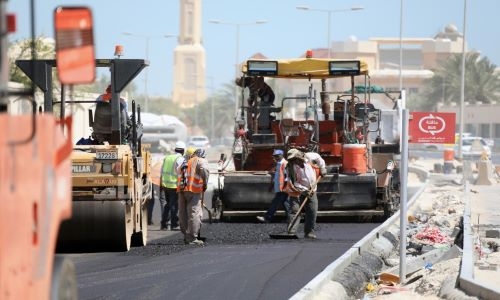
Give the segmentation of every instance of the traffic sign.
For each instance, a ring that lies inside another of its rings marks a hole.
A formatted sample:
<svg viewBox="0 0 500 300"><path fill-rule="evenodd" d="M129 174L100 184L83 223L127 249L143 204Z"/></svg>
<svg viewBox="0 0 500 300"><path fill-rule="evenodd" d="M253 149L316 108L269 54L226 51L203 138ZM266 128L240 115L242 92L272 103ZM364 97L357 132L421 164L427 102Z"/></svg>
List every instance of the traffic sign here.
<svg viewBox="0 0 500 300"><path fill-rule="evenodd" d="M455 113L431 112L411 112L409 118L409 143L424 143L447 144L455 144Z"/></svg>

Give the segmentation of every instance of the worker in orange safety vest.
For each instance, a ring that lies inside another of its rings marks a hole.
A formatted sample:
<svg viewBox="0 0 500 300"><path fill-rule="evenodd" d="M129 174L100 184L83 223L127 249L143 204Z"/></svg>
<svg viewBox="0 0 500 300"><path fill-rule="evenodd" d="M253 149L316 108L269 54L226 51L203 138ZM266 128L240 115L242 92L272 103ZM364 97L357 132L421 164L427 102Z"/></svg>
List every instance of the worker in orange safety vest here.
<svg viewBox="0 0 500 300"><path fill-rule="evenodd" d="M203 241L198 239L197 237L201 227L202 219L202 195L206 190L209 177L209 167L206 158L206 154L204 149L197 149L189 160L180 167L178 179L179 207L179 219L180 229L184 236L184 243L191 245L204 245Z"/></svg>

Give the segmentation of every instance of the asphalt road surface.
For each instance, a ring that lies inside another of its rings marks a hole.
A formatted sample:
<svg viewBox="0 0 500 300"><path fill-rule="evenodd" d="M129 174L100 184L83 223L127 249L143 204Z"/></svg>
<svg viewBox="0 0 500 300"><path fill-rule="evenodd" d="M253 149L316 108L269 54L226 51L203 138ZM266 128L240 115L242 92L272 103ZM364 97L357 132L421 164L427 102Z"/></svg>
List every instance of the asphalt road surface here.
<svg viewBox="0 0 500 300"><path fill-rule="evenodd" d="M205 246L184 245L181 233L177 231L159 231L159 206L157 201L154 213L155 225L149 226L149 241L146 247L133 248L128 252L67 254L75 262L80 299L242 299L288 299L332 262L379 224L375 223L359 223L355 220L329 220L317 224L317 240L303 239L303 223L299 228L299 239L289 240L277 240L268 238L270 233L283 233L286 229L286 224L281 222L266 224L255 223L253 218L239 223L204 223L201 232L206 239ZM217 184L212 177L209 189Z"/></svg>
<svg viewBox="0 0 500 300"><path fill-rule="evenodd" d="M378 225L374 223L318 223L318 240L297 239L293 240L274 240L269 238L268 233L284 231L285 223L260 224L254 223L215 223L203 225L202 235L207 238L205 246L184 245L181 234L177 232L159 231L153 225L151 235L165 235L149 243L146 247L134 248L125 253L90 253L69 255L76 265L79 299L251 299L287 299L301 288L329 264L344 253L351 246Z"/></svg>

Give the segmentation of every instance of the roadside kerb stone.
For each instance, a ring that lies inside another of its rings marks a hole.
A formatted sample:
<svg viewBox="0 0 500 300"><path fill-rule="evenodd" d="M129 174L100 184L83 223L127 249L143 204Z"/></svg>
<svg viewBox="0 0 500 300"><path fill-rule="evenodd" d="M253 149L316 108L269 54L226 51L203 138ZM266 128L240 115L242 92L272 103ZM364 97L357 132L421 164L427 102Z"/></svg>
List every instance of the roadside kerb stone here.
<svg viewBox="0 0 500 300"><path fill-rule="evenodd" d="M469 185L466 183L464 217L464 230L463 253L461 265L461 271L459 277L459 283L460 289L466 291L468 294L476 296L482 299L500 299L500 292L499 288L478 281L474 279L473 271L474 257L474 249L473 242L474 240L473 227L471 219L470 194Z"/></svg>
<svg viewBox="0 0 500 300"><path fill-rule="evenodd" d="M342 283L337 280L342 274L347 269L355 264L359 264L358 262L365 253L369 256L373 255L373 252L381 254L386 253L390 253L397 244L397 238L393 237L398 235L399 225L394 224L399 221L399 210L396 213L355 244L340 257L329 265L295 294L290 299L296 300L303 299L327 299L334 295L336 299L349 299L348 292ZM409 166L409 173L416 173L423 184L408 202L408 206L411 206L414 202L423 192L428 182L429 174L425 169L413 166ZM349 274L351 278L363 277L367 271L373 274L377 272L376 270L359 270L354 272L362 274ZM362 285L356 286L363 283L355 282L350 283L349 290L353 290L360 289ZM389 238L384 237L389 235Z"/></svg>

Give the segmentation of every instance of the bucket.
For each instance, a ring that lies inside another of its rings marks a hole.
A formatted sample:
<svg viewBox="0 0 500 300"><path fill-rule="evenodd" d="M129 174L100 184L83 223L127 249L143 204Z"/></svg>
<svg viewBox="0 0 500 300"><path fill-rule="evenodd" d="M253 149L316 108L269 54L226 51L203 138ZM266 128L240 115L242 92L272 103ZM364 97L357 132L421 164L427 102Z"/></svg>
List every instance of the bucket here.
<svg viewBox="0 0 500 300"><path fill-rule="evenodd" d="M367 172L366 144L343 144L343 155L342 160L343 168L343 173L348 174L362 174Z"/></svg>
<svg viewBox="0 0 500 300"><path fill-rule="evenodd" d="M445 149L443 155L444 161L446 162L453 161L454 159L454 150L452 149Z"/></svg>

